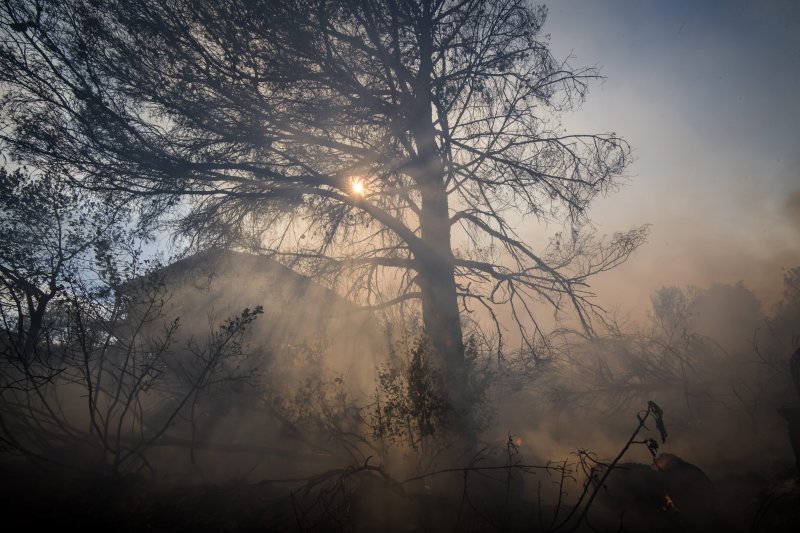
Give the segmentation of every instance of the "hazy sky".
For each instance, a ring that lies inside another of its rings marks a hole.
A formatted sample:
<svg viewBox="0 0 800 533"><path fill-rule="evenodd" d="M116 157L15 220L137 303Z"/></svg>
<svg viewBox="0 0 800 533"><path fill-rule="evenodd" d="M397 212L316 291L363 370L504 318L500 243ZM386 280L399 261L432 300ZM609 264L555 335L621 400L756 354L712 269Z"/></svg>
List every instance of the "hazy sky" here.
<svg viewBox="0 0 800 533"><path fill-rule="evenodd" d="M649 241L627 264L597 280L595 285L604 304L640 312L647 307L649 294L663 285L706 285L713 281L732 283L740 280L753 289L768 308L779 296L784 269L800 265L800 0L730 1L558 0L548 3L549 17L546 28L557 56L574 55L573 66L600 66L606 81L593 85L585 105L564 122L572 132L616 131L631 143L636 158L623 189L596 204L593 217L602 232L608 233L642 223L653 224Z"/></svg>

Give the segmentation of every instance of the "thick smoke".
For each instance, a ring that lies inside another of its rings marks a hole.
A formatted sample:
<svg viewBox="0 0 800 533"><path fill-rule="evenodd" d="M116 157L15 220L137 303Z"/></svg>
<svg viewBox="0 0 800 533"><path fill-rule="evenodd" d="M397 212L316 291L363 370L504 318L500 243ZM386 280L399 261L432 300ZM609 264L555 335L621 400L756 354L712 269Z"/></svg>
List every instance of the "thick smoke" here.
<svg viewBox="0 0 800 533"><path fill-rule="evenodd" d="M437 396L437 370L412 319L394 325L270 259L226 251L210 251L187 258L125 284L126 309L112 344L119 347L107 357L102 401L113 401L116 382L125 399L130 382L147 384L133 399L135 416L122 415L118 420L150 434L162 427L167 429L144 447L136 470L121 464L119 473L136 473L168 485L200 487L209 483L262 487L269 501L296 505L303 520L349 520L368 528L404 527L422 523L437 527L453 527L453 516L473 516L489 529L540 519L544 529L604 472L590 467L610 463L637 429L636 441L621 459L624 469L606 482L623 495L637 485L659 505L646 507L642 520L662 512L662 487L669 487L680 506L683 482L670 481L679 470L658 471L654 458L664 452L685 472L716 487L709 500L729 522L755 511L761 493L793 476L793 453L778 408L798 403L787 362L797 346L800 320L800 268L786 271L781 301L766 307L744 283L661 288L650 297L647 315L638 321L610 320L591 336L566 328L551 334L538 352L507 350L498 354L474 322L469 323L468 355L478 454L453 460L454 445L447 431L447 401ZM70 382L55 377L52 386L63 414L75 428L91 422L86 413L87 384L78 371ZM94 447L63 447L49 458L73 468L105 470ZM613 524L617 505L642 505L638 499L607 500L601 491L595 506ZM268 511L277 520L291 520L290 507ZM131 352L141 358L139 366L121 366ZM124 368L149 369L131 382ZM699 511L699 523L709 518Z"/></svg>
<svg viewBox="0 0 800 533"><path fill-rule="evenodd" d="M787 272L782 301L767 310L746 285L717 283L704 287L664 287L652 295L646 318L637 322L613 323L590 339L574 332L553 336L547 359L535 364L482 364L490 389L482 400L492 415L480 437L489 464L507 461L508 442L513 442L515 457L526 463L546 464L550 460L570 460L578 449L587 449L608 461L617 453L636 424L636 415L652 400L662 408L669 435L658 451L672 453L701 467L713 479L726 481L752 473L764 481L790 473L793 458L784 423L776 408L796 402L787 361L797 342L798 308L796 270ZM241 458L240 473L252 462L259 466L248 474L255 479L307 474L349 458L337 445L316 446L337 434L363 432L361 445L375 436L367 423L379 388L398 391L397 374L389 380L386 365L394 353L378 320L324 289L267 260L236 254L172 266L182 272L167 313L189 318L185 332L202 331L211 312L221 317L243 304L267 306L249 335L248 347L259 361L258 394L251 395L244 406L235 393L215 399L202 435L210 442L251 450ZM380 454L382 464L400 478L433 468L436 463L413 438L397 446L398 439L381 440L354 453ZM211 449L197 453L207 475L225 476L236 461ZM653 457L644 446L636 446L625 458L648 465ZM413 353L413 340L405 339L404 350ZM533 498L533 484L519 490ZM391 405L396 409L411 409L401 402ZM427 453L435 449L434 439L429 439ZM544 493L556 497L549 484Z"/></svg>

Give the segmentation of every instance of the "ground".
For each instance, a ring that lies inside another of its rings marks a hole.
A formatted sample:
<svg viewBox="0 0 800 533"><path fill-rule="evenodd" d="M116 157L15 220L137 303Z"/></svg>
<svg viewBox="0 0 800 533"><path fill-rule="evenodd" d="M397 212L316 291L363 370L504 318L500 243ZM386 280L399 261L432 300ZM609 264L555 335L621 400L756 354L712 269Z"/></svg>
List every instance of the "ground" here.
<svg viewBox="0 0 800 533"><path fill-rule="evenodd" d="M305 494L294 485L257 482L234 482L219 484L155 482L142 476L105 476L51 468L37 469L27 463L12 461L1 464L0 508L8 531L56 529L86 531L142 532L205 531L232 532L265 531L438 531L444 529L470 531L544 531L549 521L538 522L535 502L521 499L511 501L489 497L464 504L457 489L451 494L438 494L412 489L398 490L374 472L360 472L346 481L346 497L326 500L323 492L309 493L328 505L326 518L320 519L319 510L299 517L298 507ZM795 532L800 524L800 485L795 477L769 479L760 473L744 472L713 480L717 488L719 517L700 528L681 517L680 511L665 511L643 530L649 531L716 531ZM504 513L511 518L489 522ZM543 505L543 513L549 513L553 507ZM606 527L590 522L592 526L602 531Z"/></svg>

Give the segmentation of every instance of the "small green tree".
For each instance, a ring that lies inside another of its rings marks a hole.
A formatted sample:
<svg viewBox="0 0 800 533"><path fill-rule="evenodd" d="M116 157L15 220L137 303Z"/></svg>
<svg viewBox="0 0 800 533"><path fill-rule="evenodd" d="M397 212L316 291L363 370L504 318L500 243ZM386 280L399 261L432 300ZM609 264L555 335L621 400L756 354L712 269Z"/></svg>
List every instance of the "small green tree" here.
<svg viewBox="0 0 800 533"><path fill-rule="evenodd" d="M470 421L464 430L474 436L487 427L491 406L488 395L493 376L480 352L475 336L470 336L465 345L465 357L467 369L465 376L468 382L463 386L467 403L463 406L457 406L448 400L441 373L427 337L419 336L410 345L400 342L390 348L389 360L379 368L378 381L370 422L376 438L396 443L407 444L416 449L420 449L425 441L447 433L454 420ZM455 413L456 408L466 409L466 413Z"/></svg>

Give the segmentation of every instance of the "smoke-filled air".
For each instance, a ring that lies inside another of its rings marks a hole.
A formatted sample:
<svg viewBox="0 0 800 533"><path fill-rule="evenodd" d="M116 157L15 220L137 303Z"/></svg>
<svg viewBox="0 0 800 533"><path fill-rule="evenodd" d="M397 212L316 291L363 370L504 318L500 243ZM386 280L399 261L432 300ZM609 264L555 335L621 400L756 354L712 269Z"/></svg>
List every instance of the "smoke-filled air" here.
<svg viewBox="0 0 800 533"><path fill-rule="evenodd" d="M800 530L800 114L800 5L785 0L692 2L475 0L4 0L0 8L0 524L3 530L266 532L794 532Z"/></svg>

